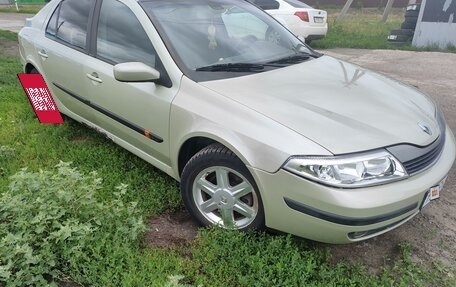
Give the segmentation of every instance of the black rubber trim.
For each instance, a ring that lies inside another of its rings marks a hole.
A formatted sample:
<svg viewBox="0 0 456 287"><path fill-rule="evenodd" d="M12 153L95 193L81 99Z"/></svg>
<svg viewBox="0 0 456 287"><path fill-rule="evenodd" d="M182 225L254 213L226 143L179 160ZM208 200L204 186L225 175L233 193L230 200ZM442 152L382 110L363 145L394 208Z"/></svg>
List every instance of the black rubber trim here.
<svg viewBox="0 0 456 287"><path fill-rule="evenodd" d="M419 209L421 211L423 209L425 201L430 191L427 191L424 196L421 202Z"/></svg>
<svg viewBox="0 0 456 287"><path fill-rule="evenodd" d="M309 40L315 40L322 39L326 36L324 35L309 35L304 39Z"/></svg>
<svg viewBox="0 0 456 287"><path fill-rule="evenodd" d="M284 200L288 207L292 209L311 216L327 221L338 224L350 226L362 226L374 224L389 220L398 217L411 211L418 207L418 203L415 203L395 211L371 217L357 218L350 217L339 215L332 213L320 210L298 202L294 200L284 197Z"/></svg>
<svg viewBox="0 0 456 287"><path fill-rule="evenodd" d="M415 215L413 214L400 220L387 225L382 227L365 231L360 231L365 233L362 236L358 237L355 236L357 232L351 232L347 234L350 239L353 240L362 240L362 239L379 233L385 230L389 229L398 225L401 223L406 221L410 219L410 218Z"/></svg>
<svg viewBox="0 0 456 287"><path fill-rule="evenodd" d="M160 143L164 142L162 138L143 128L117 115L112 113L104 108L85 99L61 86L58 84L53 82L54 87L55 86L70 96L83 103L114 120L131 129L156 142Z"/></svg>

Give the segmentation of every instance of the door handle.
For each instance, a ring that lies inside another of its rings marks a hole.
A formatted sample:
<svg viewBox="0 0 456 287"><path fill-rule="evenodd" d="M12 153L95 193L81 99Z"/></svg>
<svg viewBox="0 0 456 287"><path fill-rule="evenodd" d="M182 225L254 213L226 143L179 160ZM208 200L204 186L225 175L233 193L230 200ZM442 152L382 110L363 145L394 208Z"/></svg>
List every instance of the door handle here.
<svg viewBox="0 0 456 287"><path fill-rule="evenodd" d="M93 81L100 83L104 82L99 78L97 73L95 72L91 73L93 74L88 74L88 73L86 74L87 78L88 78Z"/></svg>
<svg viewBox="0 0 456 287"><path fill-rule="evenodd" d="M44 58L48 58L49 57L44 49L38 51L38 55Z"/></svg>

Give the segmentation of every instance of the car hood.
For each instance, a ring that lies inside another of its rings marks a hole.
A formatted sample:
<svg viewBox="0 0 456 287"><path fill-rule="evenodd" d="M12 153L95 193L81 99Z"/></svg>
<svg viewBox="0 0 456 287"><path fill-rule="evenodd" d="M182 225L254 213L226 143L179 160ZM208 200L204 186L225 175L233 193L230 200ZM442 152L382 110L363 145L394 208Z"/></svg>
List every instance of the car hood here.
<svg viewBox="0 0 456 287"><path fill-rule="evenodd" d="M328 56L322 57L298 64L261 73L246 76L206 82L200 82L200 84L218 93L252 109L294 131L322 146L334 154L341 154L374 149L402 143L408 143L419 146L424 146L433 142L439 135L438 123L435 118L435 106L426 96L414 89L388 78L357 66ZM423 131L419 124L426 124L431 129L431 135Z"/></svg>

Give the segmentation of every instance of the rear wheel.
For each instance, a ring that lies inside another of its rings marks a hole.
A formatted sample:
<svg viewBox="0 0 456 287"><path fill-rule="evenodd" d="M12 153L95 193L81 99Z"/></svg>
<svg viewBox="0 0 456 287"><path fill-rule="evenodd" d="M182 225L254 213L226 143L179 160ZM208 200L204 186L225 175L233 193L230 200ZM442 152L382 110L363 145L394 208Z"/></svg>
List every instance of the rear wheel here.
<svg viewBox="0 0 456 287"><path fill-rule="evenodd" d="M227 148L219 144L214 144L205 148L192 157L183 170L181 184L181 190L185 206L190 213L199 224L203 226L218 225L225 228L232 228L240 230L260 229L264 228L264 214L262 202L260 194L252 176L246 167L239 158Z"/></svg>

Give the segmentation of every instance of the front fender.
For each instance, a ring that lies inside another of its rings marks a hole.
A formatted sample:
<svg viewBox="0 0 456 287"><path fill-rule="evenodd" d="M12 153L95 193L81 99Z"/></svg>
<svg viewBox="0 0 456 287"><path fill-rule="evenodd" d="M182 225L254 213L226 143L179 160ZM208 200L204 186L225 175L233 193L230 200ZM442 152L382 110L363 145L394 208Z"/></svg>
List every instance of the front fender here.
<svg viewBox="0 0 456 287"><path fill-rule="evenodd" d="M180 90L174 100L171 108L170 123L170 149L172 157L171 161L175 174L178 175L178 157L180 149L187 140L193 137L206 137L218 142L229 148L242 160L245 165L271 173L276 172L291 155L306 154L331 155L328 151L322 147L290 129L255 111L184 77L183 77Z"/></svg>

